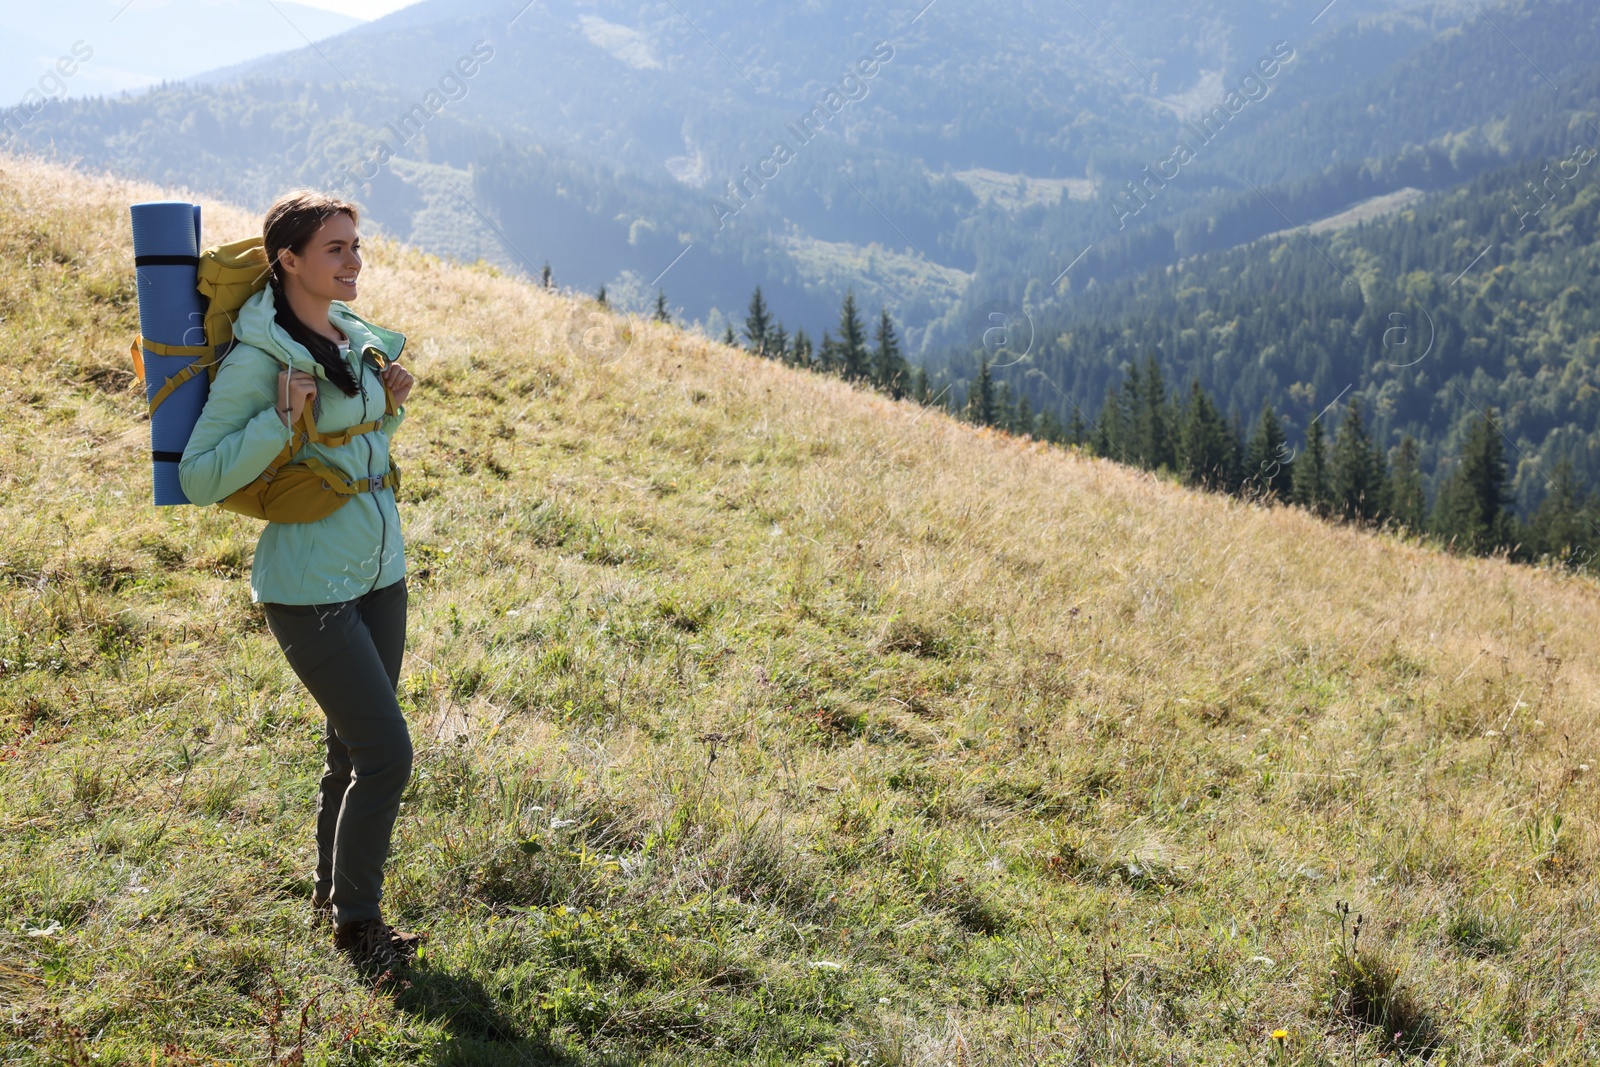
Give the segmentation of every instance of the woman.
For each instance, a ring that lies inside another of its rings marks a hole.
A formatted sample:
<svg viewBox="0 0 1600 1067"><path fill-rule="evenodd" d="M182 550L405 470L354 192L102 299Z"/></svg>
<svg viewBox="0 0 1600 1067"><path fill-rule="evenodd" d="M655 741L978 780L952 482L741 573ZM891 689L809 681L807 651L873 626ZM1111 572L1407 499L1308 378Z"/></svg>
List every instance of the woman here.
<svg viewBox="0 0 1600 1067"><path fill-rule="evenodd" d="M233 330L239 344L224 358L180 463L180 485L196 505L217 502L256 479L283 449L308 402L319 435L380 419L378 428L337 444L303 443L290 460L313 456L368 486L320 521L268 524L261 534L252 565L251 593L290 664L327 716L326 763L316 806L317 869L312 901L314 919L332 918L335 943L369 976L405 966L414 953L417 936L392 930L381 918L380 899L392 828L411 769L412 745L396 695L405 640L407 596L399 517L392 487L374 488L390 470L389 440L403 420L413 377L396 364L406 339L355 316L346 304L355 297L361 264L357 209L347 202L302 189L278 198L265 217L264 238L271 283L242 305Z"/></svg>

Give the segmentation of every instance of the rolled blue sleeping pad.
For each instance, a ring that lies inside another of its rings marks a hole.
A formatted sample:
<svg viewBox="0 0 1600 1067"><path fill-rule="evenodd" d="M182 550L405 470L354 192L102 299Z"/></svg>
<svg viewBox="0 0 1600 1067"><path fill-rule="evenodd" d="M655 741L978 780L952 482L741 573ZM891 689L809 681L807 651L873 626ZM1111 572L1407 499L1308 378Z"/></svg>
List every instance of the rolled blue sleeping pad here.
<svg viewBox="0 0 1600 1067"><path fill-rule="evenodd" d="M205 345L204 300L196 288L198 257L201 246L201 206L179 201L157 201L130 205L141 336L162 345L180 346ZM171 393L150 418L155 502L158 506L190 504L178 480L179 461L209 393L209 375L202 371ZM170 377L198 358L203 362L210 357L164 357L143 348L147 402Z"/></svg>

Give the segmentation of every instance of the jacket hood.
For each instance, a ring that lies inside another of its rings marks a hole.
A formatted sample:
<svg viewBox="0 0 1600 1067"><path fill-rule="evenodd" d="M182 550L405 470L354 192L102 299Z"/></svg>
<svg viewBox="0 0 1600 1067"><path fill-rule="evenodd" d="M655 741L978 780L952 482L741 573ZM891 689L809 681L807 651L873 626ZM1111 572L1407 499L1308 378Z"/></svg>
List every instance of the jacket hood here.
<svg viewBox="0 0 1600 1067"><path fill-rule="evenodd" d="M325 370L303 345L296 341L277 322L273 288L269 285L247 299L240 309L232 330L236 339L268 353L291 369L301 370L327 381ZM329 318L350 340L352 353L363 355L370 349L375 349L388 361L399 359L406 341L403 335L377 326L358 316L342 301L332 301Z"/></svg>

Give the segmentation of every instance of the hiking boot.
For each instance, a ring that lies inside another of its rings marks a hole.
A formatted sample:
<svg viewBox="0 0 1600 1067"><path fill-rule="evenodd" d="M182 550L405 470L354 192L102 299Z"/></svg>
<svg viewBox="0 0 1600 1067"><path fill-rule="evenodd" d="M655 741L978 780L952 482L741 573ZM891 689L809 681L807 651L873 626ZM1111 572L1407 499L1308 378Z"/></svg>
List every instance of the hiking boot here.
<svg viewBox="0 0 1600 1067"><path fill-rule="evenodd" d="M390 927L390 941L395 950L407 964L414 962L419 948L426 935L401 931Z"/></svg>
<svg viewBox="0 0 1600 1067"><path fill-rule="evenodd" d="M380 918L342 924L335 927L334 939L335 947L349 956L356 967L364 976L371 978L381 977L387 972L397 972L406 969L414 949L409 953L397 946L409 944L404 940L397 941L397 934ZM414 943L417 935L398 935L401 938L409 938Z"/></svg>

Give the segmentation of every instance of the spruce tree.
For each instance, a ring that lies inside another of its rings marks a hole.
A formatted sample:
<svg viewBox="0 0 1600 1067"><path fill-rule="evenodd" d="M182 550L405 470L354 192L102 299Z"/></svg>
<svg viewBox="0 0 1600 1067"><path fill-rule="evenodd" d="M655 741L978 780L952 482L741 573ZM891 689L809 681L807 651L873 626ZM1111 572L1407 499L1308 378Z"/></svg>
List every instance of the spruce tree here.
<svg viewBox="0 0 1600 1067"><path fill-rule="evenodd" d="M1288 500L1292 487L1292 459L1281 420L1269 404L1264 404L1259 420L1246 448L1243 472L1243 490L1247 494L1275 501Z"/></svg>
<svg viewBox="0 0 1600 1067"><path fill-rule="evenodd" d="M911 376L910 395L914 401L921 405L927 405L930 397L930 388L927 374L921 366L913 368Z"/></svg>
<svg viewBox="0 0 1600 1067"><path fill-rule="evenodd" d="M596 302L602 306L606 306L608 302L606 288L602 283L595 297Z"/></svg>
<svg viewBox="0 0 1600 1067"><path fill-rule="evenodd" d="M1072 404L1073 409L1067 433L1067 438L1070 443L1080 447L1086 444L1088 439L1088 431L1083 419L1080 408L1076 404Z"/></svg>
<svg viewBox="0 0 1600 1067"><path fill-rule="evenodd" d="M1485 553L1510 544L1514 535L1514 522L1510 512L1506 462L1498 426L1492 410L1471 422L1455 468L1441 489L1434 516L1435 531L1459 549L1471 553Z"/></svg>
<svg viewBox="0 0 1600 1067"><path fill-rule="evenodd" d="M1096 455L1132 465L1133 461L1127 457L1127 419L1123 401L1124 391L1109 387L1095 426L1093 437L1093 451Z"/></svg>
<svg viewBox="0 0 1600 1067"><path fill-rule="evenodd" d="M838 346L837 351L839 371L846 381L858 381L870 375L870 356L866 342L866 332L858 312L853 290L849 290L845 296L840 313Z"/></svg>
<svg viewBox="0 0 1600 1067"><path fill-rule="evenodd" d="M1389 516L1400 525L1418 533L1426 528L1426 503L1420 468L1418 443L1409 435L1404 435L1394 454L1391 466Z"/></svg>
<svg viewBox="0 0 1600 1067"><path fill-rule="evenodd" d="M738 347L738 341L734 331L733 326L729 324L722 339L722 343L731 347Z"/></svg>
<svg viewBox="0 0 1600 1067"><path fill-rule="evenodd" d="M1334 513L1348 521L1373 522L1383 514L1386 504L1387 475L1383 453L1374 444L1362 418L1358 396L1352 396L1346 407L1345 414L1335 435L1329 465L1329 489Z"/></svg>
<svg viewBox="0 0 1600 1067"><path fill-rule="evenodd" d="M1595 526L1596 504L1594 493L1580 490L1570 459L1563 456L1555 466L1547 494L1534 513L1529 524L1528 537L1533 556L1547 558L1570 569L1579 569L1592 565L1598 534Z"/></svg>
<svg viewBox="0 0 1600 1067"><path fill-rule="evenodd" d="M664 290L658 290L658 295L655 306L654 315L655 321L671 325L672 321L672 317L668 307L664 293Z"/></svg>
<svg viewBox="0 0 1600 1067"><path fill-rule="evenodd" d="M1130 436L1132 440L1130 451L1139 465L1147 469L1174 468L1177 464L1174 418L1162 375L1153 353L1148 353L1142 375L1137 368L1131 369L1125 382L1126 405L1131 417Z"/></svg>
<svg viewBox="0 0 1600 1067"><path fill-rule="evenodd" d="M760 287L756 286L748 309L744 327L745 338L749 349L759 354L765 355L768 336L772 323L772 318L763 297Z"/></svg>
<svg viewBox="0 0 1600 1067"><path fill-rule="evenodd" d="M553 271L547 260L542 267L541 276L541 285L544 289L549 290L554 288L553 275Z"/></svg>
<svg viewBox="0 0 1600 1067"><path fill-rule="evenodd" d="M995 416L993 425L1010 433L1015 432L1015 422L1016 410L1012 397L1009 382L1001 379L995 390Z"/></svg>
<svg viewBox="0 0 1600 1067"><path fill-rule="evenodd" d="M1192 382L1189 400L1183 413L1179 437L1178 466L1188 484L1217 491L1224 489L1231 483L1235 460L1233 439L1226 422L1212 400L1196 381Z"/></svg>
<svg viewBox="0 0 1600 1067"><path fill-rule="evenodd" d="M1330 501L1325 438L1319 415L1307 425L1305 450L1295 459L1292 482L1292 501L1319 516L1327 515Z"/></svg>
<svg viewBox="0 0 1600 1067"><path fill-rule="evenodd" d="M1019 399L1016 412L1014 432L1031 436L1035 435L1034 418L1028 397L1024 393Z"/></svg>
<svg viewBox="0 0 1600 1067"><path fill-rule="evenodd" d="M1036 418L1037 427L1035 434L1037 439L1056 444L1066 444L1066 432L1055 412L1048 408L1040 410Z"/></svg>
<svg viewBox="0 0 1600 1067"><path fill-rule="evenodd" d="M838 374L841 364L841 358L839 350L839 343L832 338L828 330L824 329L818 351L817 368L824 372L831 374Z"/></svg>
<svg viewBox="0 0 1600 1067"><path fill-rule="evenodd" d="M980 361L980 368L976 379L968 392L967 411L968 420L979 425L989 426L994 425L996 415L995 390L987 358L983 357Z"/></svg>
<svg viewBox="0 0 1600 1067"><path fill-rule="evenodd" d="M808 368L812 366L813 351L811 339L803 328L797 330L793 338L789 362L798 367Z"/></svg>
<svg viewBox="0 0 1600 1067"><path fill-rule="evenodd" d="M881 312L876 334L876 347L873 353L872 380L878 388L887 392L895 399L905 396L908 366L902 354L900 344L895 334L895 327L888 311L885 307Z"/></svg>
<svg viewBox="0 0 1600 1067"><path fill-rule="evenodd" d="M789 336L781 322L775 321L767 333L767 338L764 348L765 354L770 358L787 362L788 356Z"/></svg>

